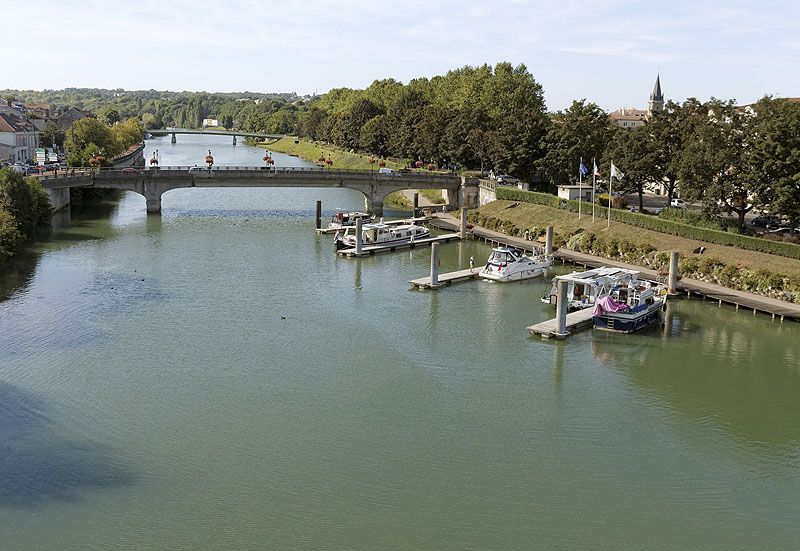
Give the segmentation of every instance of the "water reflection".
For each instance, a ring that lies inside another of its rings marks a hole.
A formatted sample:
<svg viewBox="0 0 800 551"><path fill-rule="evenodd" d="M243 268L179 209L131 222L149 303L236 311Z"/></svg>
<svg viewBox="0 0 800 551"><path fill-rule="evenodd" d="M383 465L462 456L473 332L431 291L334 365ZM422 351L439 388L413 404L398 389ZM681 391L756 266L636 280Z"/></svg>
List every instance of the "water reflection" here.
<svg viewBox="0 0 800 551"><path fill-rule="evenodd" d="M667 313L664 333L669 333L669 338L653 339L653 332L631 335L592 335L592 353L598 363L620 370L634 384L656 400L667 405L674 415L701 425L712 425L739 441L768 454L795 453L800 441L800 409L796 406L800 388L800 378L794 360L794 352L785 353L786 347L778 324L737 312L731 308L712 308L702 301L678 301L671 304ZM703 324L693 321L702 315Z"/></svg>
<svg viewBox="0 0 800 551"><path fill-rule="evenodd" d="M136 483L138 479L128 462L116 456L111 448L92 441L66 439L59 435L53 427L53 420L47 413L48 408L43 399L16 386L0 381L0 433L2 440L0 453L0 506L33 507L49 500L75 501L80 498L81 490L92 488L107 488Z"/></svg>

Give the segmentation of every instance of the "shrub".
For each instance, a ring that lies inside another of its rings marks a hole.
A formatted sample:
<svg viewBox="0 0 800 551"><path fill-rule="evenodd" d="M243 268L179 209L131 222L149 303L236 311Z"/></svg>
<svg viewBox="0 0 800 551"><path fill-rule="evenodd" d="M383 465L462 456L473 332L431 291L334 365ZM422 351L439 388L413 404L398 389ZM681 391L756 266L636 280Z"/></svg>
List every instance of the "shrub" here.
<svg viewBox="0 0 800 551"><path fill-rule="evenodd" d="M800 245L787 242L773 241L707 228L693 226L685 223L612 208L611 215L614 220L642 228L663 233L711 243L736 247L743 249L768 253L795 259L800 259ZM567 210L574 212L578 212L578 203L574 201L566 201L550 194L525 191L507 187L497 186L496 193L498 199L528 202ZM596 212L597 216L602 218L607 215L606 207L599 207Z"/></svg>

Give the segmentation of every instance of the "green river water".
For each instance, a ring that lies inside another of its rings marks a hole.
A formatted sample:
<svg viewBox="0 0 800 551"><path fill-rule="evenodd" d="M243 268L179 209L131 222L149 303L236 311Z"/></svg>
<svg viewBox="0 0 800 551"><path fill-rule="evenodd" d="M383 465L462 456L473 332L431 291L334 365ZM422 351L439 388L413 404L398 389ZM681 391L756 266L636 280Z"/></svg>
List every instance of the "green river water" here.
<svg viewBox="0 0 800 551"><path fill-rule="evenodd" d="M362 197L348 190L214 189L193 188L165 194L162 216L146 216L144 198L128 193L105 212L83 214L57 238L6 268L0 283L0 550L320 549L797 549L800 535L800 325L697 300L671 301L666 325L630 337L585 331L561 343L527 337L526 326L554 315L539 299L550 286L542 279L505 285L474 281L432 292L411 291L408 281L429 271L429 248L359 259L334 258L331 237L313 234L314 201L322 198L325 209L361 207ZM466 267L472 254L479 265L489 252L487 245L468 242L442 245L442 270ZM193 156L209 145L198 140ZM224 157L220 140L214 157Z"/></svg>

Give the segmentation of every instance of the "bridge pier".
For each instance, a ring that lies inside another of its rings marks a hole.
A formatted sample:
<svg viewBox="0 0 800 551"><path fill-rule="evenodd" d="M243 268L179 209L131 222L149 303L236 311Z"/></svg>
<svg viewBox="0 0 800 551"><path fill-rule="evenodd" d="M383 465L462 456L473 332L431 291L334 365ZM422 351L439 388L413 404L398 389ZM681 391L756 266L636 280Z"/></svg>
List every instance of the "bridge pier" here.
<svg viewBox="0 0 800 551"><path fill-rule="evenodd" d="M233 137L232 145L236 146L237 144L237 138L235 134Z"/></svg>
<svg viewBox="0 0 800 551"><path fill-rule="evenodd" d="M176 144L176 134L174 133L172 133L171 138L171 142L172 144Z"/></svg>
<svg viewBox="0 0 800 551"><path fill-rule="evenodd" d="M161 211L161 198L164 193L169 190L169 187L163 184L149 180L142 182L142 189L141 193L146 199L147 214L159 214Z"/></svg>

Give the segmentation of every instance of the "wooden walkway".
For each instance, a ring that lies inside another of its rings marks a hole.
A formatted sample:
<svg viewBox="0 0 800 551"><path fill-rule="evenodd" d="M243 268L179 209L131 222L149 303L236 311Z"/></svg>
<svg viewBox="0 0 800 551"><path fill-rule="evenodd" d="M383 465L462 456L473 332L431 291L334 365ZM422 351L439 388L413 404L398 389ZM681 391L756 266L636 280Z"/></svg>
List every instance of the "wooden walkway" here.
<svg viewBox="0 0 800 551"><path fill-rule="evenodd" d="M387 225L414 224L419 224L424 223L430 221L430 218L424 217L418 217L416 218L404 219L390 220L382 222ZM327 228L323 228L315 229L316 234L334 234L337 232L341 232L344 228L335 229L335 228ZM379 223L377 222L370 222L373 223Z"/></svg>
<svg viewBox="0 0 800 551"><path fill-rule="evenodd" d="M438 285L431 285L431 280L430 276L416 279L410 281L411 285L416 288L425 289L435 289L455 283L479 278L479 269L467 269L458 271L438 274Z"/></svg>
<svg viewBox="0 0 800 551"><path fill-rule="evenodd" d="M428 246L434 243L448 242L460 239L459 234L445 234L437 236L417 239L412 242L408 242L399 244L387 245L379 245L363 246L360 254L356 252L355 248L342 249L337 251L338 255L350 257L357 257L370 256L378 253L387 252L391 252L408 248L411 249L422 246Z"/></svg>
<svg viewBox="0 0 800 551"><path fill-rule="evenodd" d="M552 338L563 339L572 333L583 328L591 326L593 322L593 307L590 307L568 313L566 317L566 334L559 334L557 331L557 317L528 327L529 332L533 335L539 335L543 338Z"/></svg>
<svg viewBox="0 0 800 551"><path fill-rule="evenodd" d="M792 303L733 289L694 279L684 277L678 281L677 288L691 298L692 294L698 297L716 301L718 305L727 304L735 306L737 310L741 308L752 310L754 315L759 312L770 315L774 318L800 321L800 304ZM664 277L655 270L564 249L558 249L554 251L554 258L589 268L611 266L625 268L639 271L645 279L664 281ZM536 242L514 237L476 226L468 231L471 237L495 244L509 245L529 250L540 244ZM457 228L458 222L454 217L447 215L439 215L430 225L446 229Z"/></svg>

